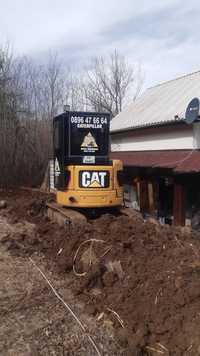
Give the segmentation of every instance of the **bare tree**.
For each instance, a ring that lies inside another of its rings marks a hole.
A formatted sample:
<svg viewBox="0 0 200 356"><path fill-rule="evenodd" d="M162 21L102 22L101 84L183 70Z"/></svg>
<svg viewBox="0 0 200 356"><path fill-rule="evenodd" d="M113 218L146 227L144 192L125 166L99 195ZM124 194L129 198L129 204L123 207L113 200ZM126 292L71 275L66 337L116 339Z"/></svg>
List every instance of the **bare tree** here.
<svg viewBox="0 0 200 356"><path fill-rule="evenodd" d="M10 52L9 48L2 48L0 51L0 123L1 127L0 134L0 145L1 157L0 168L1 172L0 185L21 184L38 184L41 180L51 154L52 144L52 118L58 111L63 99L64 93L63 80L64 76L56 62L56 58L50 58L48 65L42 66L35 63L31 60L24 57L15 59Z"/></svg>
<svg viewBox="0 0 200 356"><path fill-rule="evenodd" d="M86 108L86 103L84 87L84 83L81 77L81 73L78 75L71 71L68 83L68 85L66 88L66 103L69 104L72 111L84 111Z"/></svg>
<svg viewBox="0 0 200 356"><path fill-rule="evenodd" d="M59 60L57 54L54 54L50 53L49 58L47 65L44 69L44 80L43 87L44 101L46 101L48 118L52 120L55 115L58 114L58 110L62 110L65 99L64 97L65 91L65 87L67 79L66 76L66 72L65 72L61 62Z"/></svg>
<svg viewBox="0 0 200 356"><path fill-rule="evenodd" d="M135 99L139 93L142 85L141 74L138 68L130 66L123 55L120 55L116 50L108 57L97 57L92 60L90 69L86 71L86 76L84 86L86 104L96 111L105 111L110 112L112 116L117 115L122 109L128 92L132 90L132 98Z"/></svg>
<svg viewBox="0 0 200 356"><path fill-rule="evenodd" d="M26 57L15 58L9 46L0 47L0 150L1 154L0 167L0 185L26 184L37 185L42 181L49 159L52 155L52 118L63 110L63 105L69 103L72 110L84 110L107 111L114 115L121 111L129 93L136 97L141 86L140 77L136 70L128 65L124 57L119 55L116 51L108 58L95 58L90 69L84 77L81 71L72 71L61 63L56 54L50 54L48 61L42 65Z"/></svg>
<svg viewBox="0 0 200 356"><path fill-rule="evenodd" d="M13 62L12 53L9 44L8 44L0 49L0 142L1 160L0 164L1 176L1 182L5 183L10 180L10 173L15 162L15 149L17 144L17 140L19 133L19 124L17 116L17 107L18 93L14 90L11 72L12 72Z"/></svg>

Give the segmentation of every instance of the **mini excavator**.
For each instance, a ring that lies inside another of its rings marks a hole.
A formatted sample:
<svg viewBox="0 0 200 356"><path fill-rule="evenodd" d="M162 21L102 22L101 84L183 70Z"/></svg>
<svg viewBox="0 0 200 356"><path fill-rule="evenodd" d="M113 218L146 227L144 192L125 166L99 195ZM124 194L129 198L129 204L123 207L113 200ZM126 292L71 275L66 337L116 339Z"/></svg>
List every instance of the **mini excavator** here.
<svg viewBox="0 0 200 356"><path fill-rule="evenodd" d="M54 168L54 179L56 190L56 203L49 204L50 214L57 212L62 213L70 219L79 218L78 214L84 214L85 209L91 209L121 207L123 201L122 174L123 171L122 162L118 160L109 160L109 150L110 146L109 141L110 114L106 113L88 112L75 112L69 110L55 117L53 121Z"/></svg>

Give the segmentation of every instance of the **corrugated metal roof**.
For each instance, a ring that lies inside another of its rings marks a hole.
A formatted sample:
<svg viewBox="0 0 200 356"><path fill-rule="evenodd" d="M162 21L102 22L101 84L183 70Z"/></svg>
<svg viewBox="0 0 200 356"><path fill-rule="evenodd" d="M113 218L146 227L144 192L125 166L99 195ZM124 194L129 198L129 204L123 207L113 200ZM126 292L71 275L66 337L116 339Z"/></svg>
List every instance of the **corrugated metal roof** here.
<svg viewBox="0 0 200 356"><path fill-rule="evenodd" d="M195 97L200 97L200 71L198 71L155 86L148 89L133 103L114 118L111 123L111 132L137 128L141 127L158 125L172 122L179 121L184 117L186 108L191 99ZM178 118L174 117L178 116Z"/></svg>
<svg viewBox="0 0 200 356"><path fill-rule="evenodd" d="M188 150L174 151L171 150L167 151L144 151L114 152L110 152L110 158L115 159L121 159L124 165L125 166L153 168L163 168L172 169L176 173L195 173L200 172L200 151L196 150Z"/></svg>

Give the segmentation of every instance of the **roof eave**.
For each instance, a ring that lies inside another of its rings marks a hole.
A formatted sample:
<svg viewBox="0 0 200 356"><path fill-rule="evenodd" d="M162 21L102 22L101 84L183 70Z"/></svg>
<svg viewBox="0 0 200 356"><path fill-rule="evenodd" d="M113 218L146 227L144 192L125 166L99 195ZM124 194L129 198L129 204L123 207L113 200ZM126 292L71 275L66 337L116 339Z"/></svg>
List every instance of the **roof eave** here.
<svg viewBox="0 0 200 356"><path fill-rule="evenodd" d="M184 119L180 119L178 120L174 120L162 122L158 122L153 124L137 125L139 126L129 127L120 129L110 130L110 134L120 133L129 131L133 131L143 129L150 128L154 128L162 126L165 126L177 124L186 124L185 120Z"/></svg>

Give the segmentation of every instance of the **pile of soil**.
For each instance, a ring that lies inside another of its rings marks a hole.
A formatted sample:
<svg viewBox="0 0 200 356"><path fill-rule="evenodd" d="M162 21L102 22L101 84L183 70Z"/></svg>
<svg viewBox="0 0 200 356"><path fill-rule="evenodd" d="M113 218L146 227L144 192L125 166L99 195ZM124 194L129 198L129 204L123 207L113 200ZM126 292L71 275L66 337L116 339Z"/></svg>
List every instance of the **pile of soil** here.
<svg viewBox="0 0 200 356"><path fill-rule="evenodd" d="M105 243L92 241L92 258L88 258L88 265L82 261L86 251L91 250L91 242L81 246L75 264L76 269L80 274L86 270L89 264L94 261L87 274L80 277L72 274L72 285L75 293L84 297L91 307L91 312L97 315L104 312L107 317L110 309L118 313L126 329L122 331L119 321L113 313L109 314L116 328L121 328L116 333L122 342L126 344L132 356L136 352L143 354L149 350L157 350L167 355L196 355L200 354L200 316L199 312L200 304L200 241L195 233L192 237L187 229L175 228L167 226L161 226L153 222L143 221L138 215L130 217L124 216L116 217L106 215L79 230L72 229L70 237L59 242L55 249L57 253L52 256L62 272L69 272L73 269L74 256L81 243L87 239L105 240ZM121 267L120 271L111 268L116 262Z"/></svg>
<svg viewBox="0 0 200 356"><path fill-rule="evenodd" d="M102 322L111 321L119 341L127 348L127 355L200 355L200 236L186 228L173 227L160 225L154 220L144 221L141 215L133 212L130 216L123 215L117 216L106 214L95 220L91 220L80 226L67 225L64 229L48 221L43 208L39 209L29 200L30 196L23 196L23 200L19 198L21 205L19 215L32 223L37 223L35 233L31 236L23 236L18 247L11 248L12 252L23 255L29 254L35 251L42 251L46 256L52 269L56 268L58 272L70 276L71 287L77 297L85 301L88 311ZM10 216L11 220L18 215L11 212ZM45 200L46 198L40 195L37 199ZM33 212L29 213L30 204ZM12 235L5 242L12 240ZM16 195L14 206L18 200Z"/></svg>

